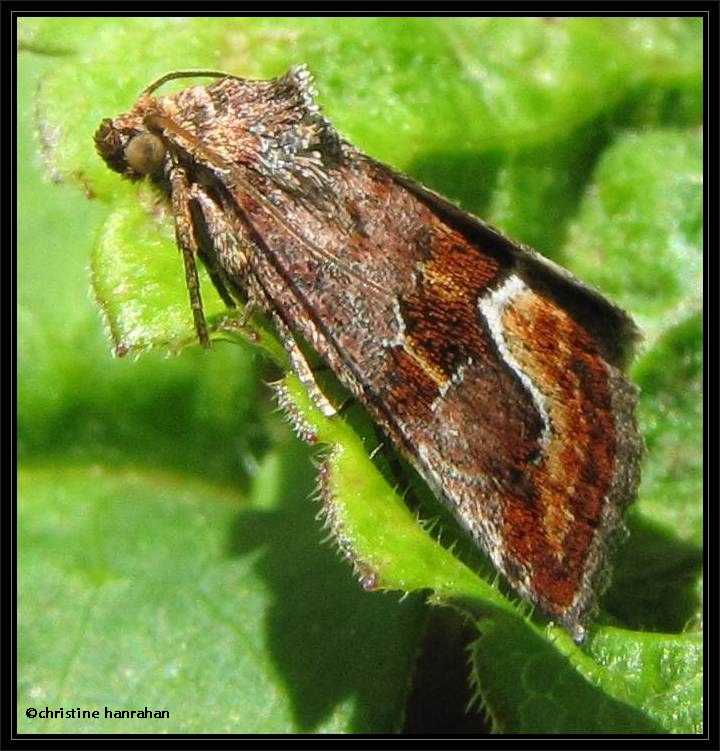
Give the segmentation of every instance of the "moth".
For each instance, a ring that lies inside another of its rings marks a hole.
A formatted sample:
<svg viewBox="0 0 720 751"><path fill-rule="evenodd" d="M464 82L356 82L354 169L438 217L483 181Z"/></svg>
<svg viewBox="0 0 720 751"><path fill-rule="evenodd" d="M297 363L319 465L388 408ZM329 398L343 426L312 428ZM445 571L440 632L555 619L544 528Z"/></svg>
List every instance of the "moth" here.
<svg viewBox="0 0 720 751"><path fill-rule="evenodd" d="M608 542L622 527L622 514L637 492L642 446L635 420L636 390L624 373L639 334L630 316L564 269L512 240L432 191L366 155L342 138L318 109L309 71L300 65L274 80L250 80L214 71L173 71L151 84L128 112L102 122L94 137L97 150L110 168L132 180L149 177L170 200L198 341L209 344L195 263L199 257L226 305L246 304L265 312L274 322L295 370L324 415L335 415L334 407L320 388L298 342L306 341L406 457L517 591L580 640L602 582ZM218 80L161 97L155 93L164 82L186 76L209 76Z"/></svg>

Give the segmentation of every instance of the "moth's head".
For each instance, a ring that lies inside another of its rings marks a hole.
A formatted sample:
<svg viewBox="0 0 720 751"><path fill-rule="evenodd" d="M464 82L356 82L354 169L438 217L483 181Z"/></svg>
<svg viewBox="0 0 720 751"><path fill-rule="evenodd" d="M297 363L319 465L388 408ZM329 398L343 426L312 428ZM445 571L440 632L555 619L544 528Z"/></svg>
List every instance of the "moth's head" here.
<svg viewBox="0 0 720 751"><path fill-rule="evenodd" d="M161 137L147 130L143 124L143 112L134 111L113 119L104 119L95 133L94 139L97 152L111 169L133 180L159 172L165 161L166 147Z"/></svg>

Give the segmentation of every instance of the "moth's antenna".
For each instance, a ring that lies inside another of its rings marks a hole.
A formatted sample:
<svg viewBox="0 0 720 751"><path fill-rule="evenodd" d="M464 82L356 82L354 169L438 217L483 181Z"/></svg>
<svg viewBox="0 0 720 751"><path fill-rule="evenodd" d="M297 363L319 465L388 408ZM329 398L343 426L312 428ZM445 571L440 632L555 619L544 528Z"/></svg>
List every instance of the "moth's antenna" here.
<svg viewBox="0 0 720 751"><path fill-rule="evenodd" d="M211 70L178 70L166 74L155 81L143 90L142 94L150 94L168 81L181 78L194 77L237 78L237 77L221 71Z"/></svg>

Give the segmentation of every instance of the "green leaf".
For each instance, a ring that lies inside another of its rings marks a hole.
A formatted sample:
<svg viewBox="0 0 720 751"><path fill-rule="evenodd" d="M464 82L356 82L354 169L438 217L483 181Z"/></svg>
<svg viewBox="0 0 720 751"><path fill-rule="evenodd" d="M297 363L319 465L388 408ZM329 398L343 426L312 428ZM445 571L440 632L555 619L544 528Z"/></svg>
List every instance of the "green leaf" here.
<svg viewBox="0 0 720 751"><path fill-rule="evenodd" d="M604 154L598 165L565 249L565 262L580 276L604 291L633 313L649 341L700 308L702 211L702 149L699 131L656 130L647 132L622 134Z"/></svg>
<svg viewBox="0 0 720 751"><path fill-rule="evenodd" d="M702 325L700 313L696 313L668 330L638 362L634 370L635 378L643 390L640 415L648 448L648 457L643 488L642 507L647 516L663 523L681 540L697 544L701 538L702 526L701 510L702 442Z"/></svg>
<svg viewBox="0 0 720 751"><path fill-rule="evenodd" d="M118 354L139 353L155 347L176 353L197 340L188 303L181 260L175 243L172 219L164 213L153 223L147 221L148 216L140 201L144 191L123 184L118 193L115 209L102 229L92 259L92 283L96 298L103 312L108 331ZM217 331L242 336L263 349L279 363L286 364L283 348L268 332L263 322L254 320L242 321L242 313L228 311L216 293L205 270L200 268L201 289L205 313L212 328Z"/></svg>
<svg viewBox="0 0 720 751"><path fill-rule="evenodd" d="M21 475L23 574L20 591L23 620L21 657L20 707L75 706L101 711L100 720L21 720L20 732L184 733L359 732L395 731L407 690L395 676L411 671L421 603L363 595L328 546L319 546L321 532L301 503L313 485L310 477L298 488L298 471L307 458L296 444L279 445L263 462L253 490L246 498L231 487L213 486L205 480L189 481L185 474L144 469L97 466L71 470L62 465L30 466ZM104 707L115 709L167 709L170 718L138 721L104 719Z"/></svg>
<svg viewBox="0 0 720 751"><path fill-rule="evenodd" d="M269 77L303 61L314 71L325 112L352 142L453 197L554 257L628 307L650 335L634 373L643 390L640 418L649 445L641 496L629 519L630 541L616 558L616 577L585 647L576 646L556 627L542 627L511 599L454 524L413 479L420 505L412 512L394 483L371 423L354 407L339 421L320 416L293 375L284 375L277 387L291 416L321 445L321 509L336 543L367 590L419 591L465 615L479 635L471 650L471 677L494 731L698 732L700 728L700 637L689 629L699 624L700 515L700 199L701 28L696 19L28 19L21 21L21 300L22 602L20 718L27 704L174 704L172 719L152 728L168 732L388 731L400 729L425 616L419 601L360 591L345 565L317 544L320 526L306 497L313 476L305 453L292 445L258 382L279 377L286 364L280 345L261 318L238 325L203 278L203 298L217 332L210 354L193 348L194 334L170 219L149 189L123 183L95 154L91 138L101 119L127 109L150 81L171 69L214 67L251 77ZM46 724L22 719L25 732L143 732L126 720L100 728L65 719ZM146 353L138 363L108 357L100 319L87 295L89 257L94 292L117 353ZM49 176L79 185L91 200L40 178L38 151ZM31 112L40 138L30 139Z"/></svg>
<svg viewBox="0 0 720 751"><path fill-rule="evenodd" d="M671 635L631 632L608 628L598 629L589 644L590 657L554 648L539 634L510 619L488 619L479 624L480 636L472 647L471 660L478 698L491 718L495 732L549 733L595 733L614 732L645 733L664 732L699 733L702 713L702 638L700 634Z"/></svg>

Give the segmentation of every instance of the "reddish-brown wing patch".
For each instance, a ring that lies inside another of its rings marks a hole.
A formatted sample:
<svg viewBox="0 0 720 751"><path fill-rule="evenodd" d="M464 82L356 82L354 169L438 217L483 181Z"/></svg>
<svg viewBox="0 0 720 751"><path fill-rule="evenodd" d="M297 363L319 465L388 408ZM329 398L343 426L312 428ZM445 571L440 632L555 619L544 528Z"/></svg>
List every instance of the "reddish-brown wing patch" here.
<svg viewBox="0 0 720 751"><path fill-rule="evenodd" d="M503 317L507 344L516 361L544 395L553 430L546 454L538 466L527 467L536 493L536 504L530 509L525 501L509 494L503 517L507 556L527 566L531 573L530 585L546 611L560 615L571 606L581 589L589 550L600 523L615 468L616 440L607 365L600 356L593 340L582 327L549 300L529 291L515 298Z"/></svg>

